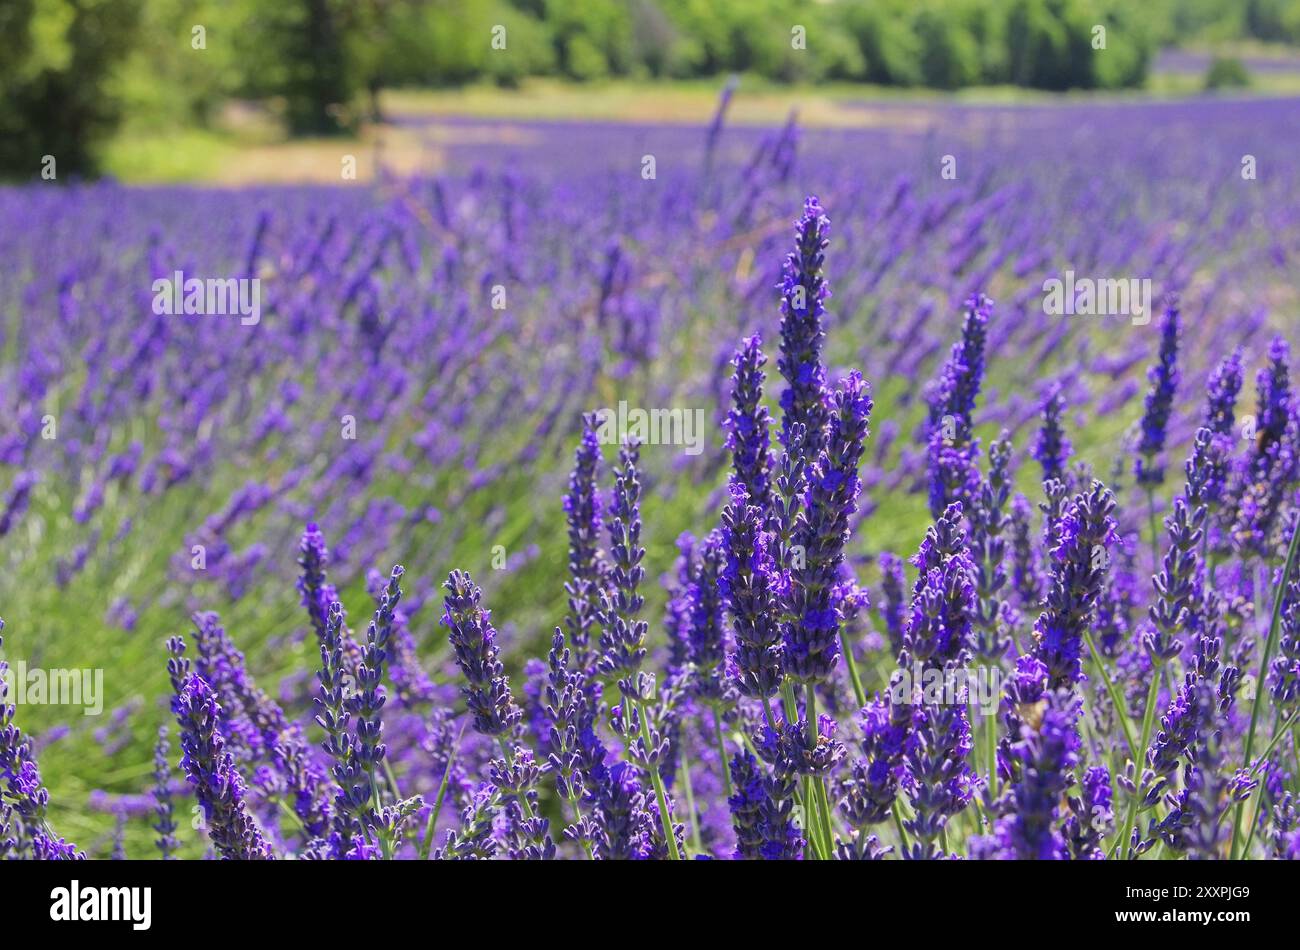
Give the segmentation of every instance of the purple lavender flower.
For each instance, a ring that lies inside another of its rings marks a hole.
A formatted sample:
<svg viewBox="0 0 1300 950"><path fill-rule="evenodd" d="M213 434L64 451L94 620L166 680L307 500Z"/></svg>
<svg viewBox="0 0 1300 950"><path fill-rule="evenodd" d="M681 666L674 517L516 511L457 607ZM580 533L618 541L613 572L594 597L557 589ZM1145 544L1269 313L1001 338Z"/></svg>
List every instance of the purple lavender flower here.
<svg viewBox="0 0 1300 950"><path fill-rule="evenodd" d="M462 689L476 728L481 734L493 738L511 733L523 715L514 701L499 657L495 631L490 620L490 612L481 607L481 590L473 582L468 573L453 570L445 583L444 613L441 621L449 630L449 637L456 661L468 683Z"/></svg>
<svg viewBox="0 0 1300 950"><path fill-rule="evenodd" d="M593 775L593 806L597 830L597 856L607 860L634 860L649 857L655 820L650 814L647 796L639 781L637 769L629 764L621 761L615 763L601 774Z"/></svg>
<svg viewBox="0 0 1300 950"><path fill-rule="evenodd" d="M1084 630L1092 624L1095 608L1105 579L1110 558L1109 549L1115 539L1115 523L1111 515L1115 506L1113 495L1102 483L1094 481L1090 491L1075 496L1055 529L1057 544L1052 550L1052 578L1043 611L1033 628L1034 655L1047 666L1052 689L1072 686L1082 678L1081 660Z"/></svg>
<svg viewBox="0 0 1300 950"><path fill-rule="evenodd" d="M12 808L0 799L0 860L16 860L20 859L18 839L12 835L17 823L14 817Z"/></svg>
<svg viewBox="0 0 1300 950"><path fill-rule="evenodd" d="M972 842L972 856L984 859L1065 860L1070 856L1067 841L1060 828L1059 804L1066 791L1074 783L1073 772L1079 758L1080 741L1077 730L1078 701L1069 690L1048 691L1036 706L1026 710L1019 735L1010 747L1016 761L1018 778L1012 788L991 836Z"/></svg>
<svg viewBox="0 0 1300 950"><path fill-rule="evenodd" d="M1068 795L1067 802L1070 812L1064 823L1063 830L1069 847L1070 857L1077 860L1102 860L1105 856L1103 841L1113 828L1114 819L1110 773L1105 767L1095 766L1087 769L1083 776L1079 795Z"/></svg>
<svg viewBox="0 0 1300 950"><path fill-rule="evenodd" d="M315 522L307 524L301 540L299 562L302 573L296 585L313 628L319 638L323 637L329 604L339 601L334 587L327 582L326 567L329 561L329 552L322 533Z"/></svg>
<svg viewBox="0 0 1300 950"><path fill-rule="evenodd" d="M1037 434L1031 450L1032 455L1042 468L1043 481L1058 480L1064 482L1067 478L1066 468L1072 449L1071 444L1064 432L1062 425L1062 417L1065 407L1065 401L1060 386L1055 386L1051 391L1042 408L1042 426Z"/></svg>
<svg viewBox="0 0 1300 950"><path fill-rule="evenodd" d="M1014 627L1018 618L1003 593L1007 583L1006 560L1006 541L1003 535L1009 523L1005 510L1010 491L1010 471L1011 445L1004 432L1003 437L991 444L989 454L989 474L967 516L970 522L970 546L974 563L974 578L976 603L972 648L975 655L987 661L995 662L1007 653L1011 645L1010 629Z"/></svg>
<svg viewBox="0 0 1300 950"><path fill-rule="evenodd" d="M816 459L821 449L827 418L825 375L822 352L825 336L823 321L826 300L831 294L823 276L824 252L828 244L829 223L816 196L805 198L803 215L796 225L795 249L786 258L781 286L781 353L777 366L787 383L780 400L783 412L781 443L792 456ZM795 425L804 426L801 439Z"/></svg>
<svg viewBox="0 0 1300 950"><path fill-rule="evenodd" d="M8 495L0 511L0 537L4 537L24 514L28 506L32 488L38 483L40 477L34 472L25 471L18 474L12 484Z"/></svg>
<svg viewBox="0 0 1300 950"><path fill-rule="evenodd" d="M889 642L891 652L896 658L902 648L905 629L907 606L905 591L906 584L903 560L892 553L882 552L878 560L881 573L881 599L880 614Z"/></svg>
<svg viewBox="0 0 1300 950"><path fill-rule="evenodd" d="M571 665L571 653L565 646L563 633L557 628L548 657L546 682L544 690L544 711L550 728L545 746L548 751L547 759L559 796L569 802L573 812L574 824L565 830L565 835L581 844L590 856L592 832L584 819L579 803L586 790L583 748L580 737L589 720L592 701L586 690L586 677ZM600 761L603 768L603 749Z"/></svg>
<svg viewBox="0 0 1300 950"><path fill-rule="evenodd" d="M964 695L954 703L926 701L921 694L921 682L912 682L904 703L891 694L891 703L910 704L910 736L903 750L901 780L915 814L904 825L916 840L902 854L907 859L931 859L942 856L939 845L949 819L969 803L977 778L967 762L972 742ZM931 670L946 674L967 661L975 606L972 565L963 530L961 505L953 502L925 535L914 562L918 569L908 625L899 659L900 671Z"/></svg>
<svg viewBox="0 0 1300 950"><path fill-rule="evenodd" d="M365 822L365 826L378 827L377 816L369 806L372 801L377 802L376 774L387 754L387 748L383 741L383 727L381 711L386 702L382 682L394 620L394 613L403 593L399 583L405 571L400 565L391 570L389 582L368 628L366 645L357 669L355 689L344 697L344 707L356 725L349 763L366 774L364 806L356 786L347 790L343 800L356 818Z"/></svg>
<svg viewBox="0 0 1300 950"><path fill-rule="evenodd" d="M977 778L967 761L972 747L971 732L963 696L954 704L920 703L913 706L912 731L903 756L904 771L902 783L912 805L913 817L903 824L915 840L902 854L908 860L941 858L940 840L950 819L964 808L973 796Z"/></svg>
<svg viewBox="0 0 1300 950"><path fill-rule="evenodd" d="M1162 321L1158 363L1149 368L1148 377L1150 385L1140 426L1140 437L1136 448L1135 473L1137 484L1147 486L1158 486L1164 482L1164 465L1157 459L1164 450L1173 400L1180 378L1177 362L1180 321L1179 309L1175 302L1169 302Z"/></svg>
<svg viewBox="0 0 1300 950"><path fill-rule="evenodd" d="M570 647L574 651L579 665L585 667L590 661L591 630L596 621L602 590L602 569L598 557L599 537L601 524L600 501L597 489L597 471L601 456L600 444L596 434L597 421L594 414L583 415L583 428L581 440L575 454L575 462L563 503L568 527L570 579L565 588L568 599L568 612L565 618L565 627Z"/></svg>
<svg viewBox="0 0 1300 950"><path fill-rule="evenodd" d="M767 774L747 750L733 756L729 766L735 792L728 800L737 840L735 858L793 861L802 855L805 844L792 818L795 783L791 775L778 772Z"/></svg>
<svg viewBox="0 0 1300 950"><path fill-rule="evenodd" d="M828 437L824 449L809 474L798 537L803 547L803 563L795 563L787 607L793 619L784 630L784 664L786 675L805 683L817 683L829 678L838 660L840 612L832 597L850 528L850 518L857 509L859 484L858 470L873 404L866 385L857 373L851 374L834 396Z"/></svg>
<svg viewBox="0 0 1300 950"><path fill-rule="evenodd" d="M1186 496L1175 499L1173 512L1166 521L1171 545L1163 558L1161 572L1155 579L1157 598L1149 609L1152 628L1143 636L1143 644L1154 663L1161 664L1175 657L1183 649L1178 634L1193 623L1193 612L1198 609L1199 599L1196 595L1200 564L1198 552L1205 527L1207 508L1205 504L1197 504L1194 509L1190 507L1201 493L1199 485L1192 485L1192 480L1199 480L1204 469L1189 463L1189 486Z"/></svg>
<svg viewBox="0 0 1300 950"><path fill-rule="evenodd" d="M1142 777L1141 793L1144 807L1149 808L1155 805L1175 774L1180 760L1186 757L1194 746L1199 730L1205 725L1198 716L1203 711L1197 704L1197 693L1200 678L1190 674L1174 693L1167 709L1161 717L1160 728L1151 741L1146 757L1147 770Z"/></svg>
<svg viewBox="0 0 1300 950"><path fill-rule="evenodd" d="M767 514L770 504L770 420L767 409L762 403L764 375L762 368L767 360L761 348L761 337L756 334L746 340L732 360L735 366L731 391L733 406L728 412L726 423L727 433L727 448L731 451L735 478L745 488L751 503Z"/></svg>
<svg viewBox="0 0 1300 950"><path fill-rule="evenodd" d="M641 524L639 502L641 489L638 469L639 451L636 443L624 444L620 451L621 469L616 472L613 517L610 527L610 552L609 591L602 591L598 617L601 629L600 640L601 653L595 667L603 678L615 681L635 675L646 657L645 639L649 624L637 617L644 602L638 588L645 575L642 560L646 550L640 545Z"/></svg>
<svg viewBox="0 0 1300 950"><path fill-rule="evenodd" d="M154 757L154 785L152 791L156 820L152 827L159 835L155 842L163 860L171 859L180 846L174 834L177 828L174 817L170 783L171 779L171 769L168 756L170 748L167 737L167 727L163 726L159 728Z"/></svg>
<svg viewBox="0 0 1300 950"><path fill-rule="evenodd" d="M733 481L730 488L731 501L722 514L723 545L728 559L717 581L724 600L733 620L735 635L734 673L739 689L744 695L765 700L776 694L783 679L781 630L777 620L777 595L779 576L773 564L762 511L749 503L749 497L743 484Z"/></svg>
<svg viewBox="0 0 1300 950"><path fill-rule="evenodd" d="M979 490L980 482L978 467L979 443L973 434L973 416L976 398L981 388L985 361L984 352L992 301L982 295L976 295L966 300L962 342L954 345L951 354L929 396L929 423L928 446L929 470L929 498L932 517L938 518L950 502L960 502L969 507Z"/></svg>
<svg viewBox="0 0 1300 950"><path fill-rule="evenodd" d="M1266 556L1270 553L1278 517L1288 490L1294 483L1297 471L1296 423L1293 419L1293 404L1289 374L1289 348L1285 340L1277 336L1269 348L1269 367L1260 371L1257 378L1258 401L1256 417L1256 439L1252 453L1239 465L1233 485L1235 515L1232 527L1232 540L1238 551Z"/></svg>
<svg viewBox="0 0 1300 950"><path fill-rule="evenodd" d="M966 661L971 643L971 626L975 610L973 581L974 569L966 542L961 505L953 502L928 530L913 561L918 569L918 578L913 588L909 617L898 665L905 670L914 664L941 670Z"/></svg>
<svg viewBox="0 0 1300 950"><path fill-rule="evenodd" d="M194 790L203 811L210 839L223 858L233 860L259 860L272 858L271 850L244 802L245 783L236 768L218 728L221 711L211 687L198 674L191 674L177 698L177 711L183 756L181 766Z"/></svg>
<svg viewBox="0 0 1300 950"><path fill-rule="evenodd" d="M830 716L817 716L812 742L808 737L812 726L802 716L796 721L779 720L773 725L764 724L762 733L755 741L754 746L759 755L779 773L819 776L827 775L845 755L845 747L835 736L837 724Z"/></svg>
<svg viewBox="0 0 1300 950"><path fill-rule="evenodd" d="M720 706L728 704L725 658L723 600L721 576L725 569L726 552L721 532L715 530L703 543L688 591L689 612L688 655L691 671L688 682L691 694L706 704Z"/></svg>
<svg viewBox="0 0 1300 950"><path fill-rule="evenodd" d="M193 617L199 656L194 669L210 685L222 710L221 730L229 752L237 763L253 765L260 761L270 763L275 769L275 795L286 796L309 840L323 835L330 824L328 796L319 768L307 754L305 741L297 724L290 723L281 708L257 687L247 672L244 655L233 644L215 612L200 612Z"/></svg>
<svg viewBox="0 0 1300 950"><path fill-rule="evenodd" d="M350 688L343 661L342 606L336 600L329 605L320 649L323 668L316 673L321 688L314 701L318 710L315 719L327 736L321 746L330 757L332 774L338 787L337 803L332 820L334 831L333 851L336 857L347 854L355 834L360 833L354 818L368 807L370 790L365 773L356 762L353 753L353 738L349 726L351 715L346 695Z"/></svg>
<svg viewBox="0 0 1300 950"><path fill-rule="evenodd" d="M1271 662L1267 684L1272 698L1284 719L1288 718L1300 703L1300 580L1293 580L1287 588L1279 629L1278 652Z"/></svg>
<svg viewBox="0 0 1300 950"><path fill-rule="evenodd" d="M500 809L500 796L496 787L486 782L477 786L469 796L469 802L462 811L460 829L448 833L448 837L444 848L434 854L439 858L453 860L489 860L497 854L498 844L493 835L494 817Z"/></svg>
<svg viewBox="0 0 1300 950"><path fill-rule="evenodd" d="M886 696L875 698L861 710L860 723L863 736L861 757L853 762L851 776L843 784L839 810L853 829L863 830L888 819L897 796L899 779L912 723L912 709L910 702L894 703ZM890 693L895 690L900 672L896 671L894 679L890 684Z"/></svg>
<svg viewBox="0 0 1300 950"><path fill-rule="evenodd" d="M15 706L7 702L9 663L0 660L0 806L4 806L7 815L15 815L21 829L29 835L34 857L39 860L82 860L86 856L63 838L55 836L47 824L48 791L43 785L39 769L33 754L32 743L14 723ZM19 842L0 835L5 838L7 850L19 850ZM4 631L4 621L0 618L0 632Z"/></svg>
<svg viewBox="0 0 1300 950"><path fill-rule="evenodd" d="M1207 381L1206 410L1203 425L1217 435L1230 435L1234 428L1236 402L1243 383L1242 361L1243 357L1242 350L1238 348L1220 362Z"/></svg>
<svg viewBox="0 0 1300 950"><path fill-rule="evenodd" d="M1017 596L1020 608L1029 610L1041 607L1042 591L1042 582L1039 574L1031 527L1032 507L1025 495L1017 493L1012 499L1010 517L1012 544L1012 562L1011 587Z"/></svg>
<svg viewBox="0 0 1300 950"><path fill-rule="evenodd" d="M1247 772L1229 776L1224 770L1225 759L1224 720L1218 690L1208 681L1201 679L1189 693L1188 701L1194 712L1191 717L1199 724L1195 733L1194 748L1184 769L1183 790L1172 799L1171 812L1157 825L1157 830L1168 846L1194 860L1214 860L1224 858L1232 824L1224 818L1234 803L1244 801L1253 791L1256 782Z"/></svg>

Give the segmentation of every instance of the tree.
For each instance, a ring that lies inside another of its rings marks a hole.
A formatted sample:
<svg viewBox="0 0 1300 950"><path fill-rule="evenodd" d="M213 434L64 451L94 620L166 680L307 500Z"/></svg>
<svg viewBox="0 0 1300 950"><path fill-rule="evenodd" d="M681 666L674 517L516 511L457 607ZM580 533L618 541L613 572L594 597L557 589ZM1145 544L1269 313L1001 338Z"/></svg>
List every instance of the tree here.
<svg viewBox="0 0 1300 950"><path fill-rule="evenodd" d="M109 79L113 68L131 48L139 18L139 0L5 0L0 5L0 141L0 173L17 176L34 175L40 171L43 155L54 156L60 180L68 174L92 175L97 169L96 146L116 127L122 110Z"/></svg>

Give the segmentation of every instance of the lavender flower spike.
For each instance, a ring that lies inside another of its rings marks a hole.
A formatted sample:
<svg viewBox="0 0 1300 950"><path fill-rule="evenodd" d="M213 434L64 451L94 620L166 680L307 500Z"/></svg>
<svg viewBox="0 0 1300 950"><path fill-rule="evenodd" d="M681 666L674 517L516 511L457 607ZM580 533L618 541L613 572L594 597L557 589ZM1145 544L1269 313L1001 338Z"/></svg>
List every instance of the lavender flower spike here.
<svg viewBox="0 0 1300 950"><path fill-rule="evenodd" d="M596 669L601 676L615 681L635 676L646 656L645 640L649 624L637 617L644 602L638 588L646 572L641 563L646 550L640 545L641 524L639 504L640 494L638 446L635 442L623 445L620 451L621 469L616 474L613 521L610 526L610 554L612 565L609 576L610 592L602 591L599 615L601 652Z"/></svg>
<svg viewBox="0 0 1300 950"><path fill-rule="evenodd" d="M1067 842L1059 826L1059 804L1065 792L1074 783L1073 772L1079 760L1080 741L1077 730L1078 701L1069 690L1049 692L1034 706L1025 708L1020 734L1009 748L1019 767L1014 770L1018 776L1003 814L998 820L993 835L972 842L972 856L987 859L1064 860L1070 856Z"/></svg>
<svg viewBox="0 0 1300 950"><path fill-rule="evenodd" d="M1115 540L1115 523L1111 515L1115 506L1113 495L1101 482L1095 481L1089 491L1075 496L1055 528L1056 546L1051 550L1052 570L1051 581L1043 612L1035 624L1033 654L1046 665L1050 678L1049 688L1070 687L1082 678L1081 660L1084 629L1092 623L1095 606L1103 585L1110 558L1109 549Z"/></svg>
<svg viewBox="0 0 1300 950"><path fill-rule="evenodd" d="M728 798L737 842L735 857L745 859L794 860L803 852L805 843L792 819L795 783L789 774L778 772L767 775L751 753L743 751L734 755L729 764L730 772L735 793Z"/></svg>
<svg viewBox="0 0 1300 950"><path fill-rule="evenodd" d="M522 712L514 701L498 653L495 630L490 621L490 612L481 607L481 591L467 573L453 570L445 584L444 612L441 623L449 629L449 637L457 663L468 683L462 690L474 719L475 728L483 735L494 738L510 733L522 717Z"/></svg>
<svg viewBox="0 0 1300 950"><path fill-rule="evenodd" d="M727 561L718 579L722 595L733 622L735 634L734 673L739 689L744 695L765 700L776 694L783 680L781 631L776 616L776 599L779 577L770 552L769 535L763 529L763 514L759 508L750 504L745 486L734 479L730 486L731 502L722 513L723 541Z"/></svg>
<svg viewBox="0 0 1300 950"><path fill-rule="evenodd" d="M785 629L785 673L807 684L827 680L837 663L839 646L840 608L834 604L833 595L849 534L850 517L856 512L860 484L858 470L873 405L868 386L856 372L849 375L834 397L829 431L824 449L809 474L798 536L804 549L803 564L795 564L788 608L795 619Z"/></svg>
<svg viewBox="0 0 1300 950"><path fill-rule="evenodd" d="M1173 399L1180 377L1177 362L1180 321L1178 306L1172 302L1167 306L1161 326L1161 337L1158 362L1147 371L1150 387L1146 397L1135 463L1135 473L1137 484L1147 486L1158 486L1164 482L1165 466L1157 460L1164 449Z"/></svg>
<svg viewBox="0 0 1300 950"><path fill-rule="evenodd" d="M169 860L180 846L174 834L177 828L174 818L170 780L171 771L168 756L170 749L167 737L167 728L163 725L159 730L155 750L154 765L154 777L155 781L153 789L154 809L157 821L152 826L159 836L155 843L161 854L163 860Z"/></svg>
<svg viewBox="0 0 1300 950"><path fill-rule="evenodd" d="M937 519L951 502L958 501L968 508L979 492L980 478L977 464L979 445L972 432L975 401L981 387L985 361L984 350L992 302L981 294L966 300L962 341L954 346L929 397L930 406L928 448L931 515Z"/></svg>
<svg viewBox="0 0 1300 950"><path fill-rule="evenodd" d="M263 860L272 858L271 850L248 810L244 800L245 783L235 768L218 728L221 711L212 690L200 676L191 673L177 699L176 709L180 728L180 741L183 754L181 766L194 790L204 814L210 839L223 858L233 860Z"/></svg>
<svg viewBox="0 0 1300 950"><path fill-rule="evenodd" d="M601 520L599 495L597 489L597 472L601 455L594 414L585 414L583 418L583 430L563 504L568 526L570 579L565 588L568 600L568 612L565 618L565 630L579 667L585 668L589 661L591 632L596 620L602 586L602 572L598 554Z"/></svg>
<svg viewBox="0 0 1300 950"><path fill-rule="evenodd" d="M825 313L824 301L831 294L822 274L829 222L817 198L812 196L805 199L803 215L796 225L795 249L786 258L781 286L781 352L777 367L788 383L780 398L783 413L781 443L791 455L816 458L821 449L827 417L824 365L821 358L825 335L822 321ZM796 425L804 425L802 444L796 444Z"/></svg>
<svg viewBox="0 0 1300 950"><path fill-rule="evenodd" d="M1058 480L1065 482L1067 478L1066 468L1072 449L1071 444L1064 432L1061 421L1065 406L1064 397L1059 387L1053 388L1043 407L1042 414L1043 423L1031 448L1031 455L1042 465L1043 481Z"/></svg>
<svg viewBox="0 0 1300 950"><path fill-rule="evenodd" d="M767 360L761 348L761 337L757 334L744 341L743 347L734 356L735 371L732 378L732 407L728 412L726 423L728 448L732 453L734 475L747 492L751 503L767 514L770 504L770 420L767 409L762 403L764 375L762 368Z"/></svg>

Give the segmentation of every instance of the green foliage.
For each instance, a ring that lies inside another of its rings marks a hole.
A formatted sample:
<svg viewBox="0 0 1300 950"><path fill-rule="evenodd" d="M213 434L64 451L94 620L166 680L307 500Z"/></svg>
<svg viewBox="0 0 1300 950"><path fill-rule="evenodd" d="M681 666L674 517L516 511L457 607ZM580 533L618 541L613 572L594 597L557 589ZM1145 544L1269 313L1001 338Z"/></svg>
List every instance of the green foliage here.
<svg viewBox="0 0 1300 950"><path fill-rule="evenodd" d="M323 134L349 130L363 115L378 116L378 92L386 87L452 85L486 79L511 87L530 76L556 75L584 82L613 77L686 78L748 72L779 82L841 81L948 89L1006 83L1049 90L1125 88L1143 86L1153 50L1168 43L1247 40L1300 43L1300 0L1148 0L1140 5L1118 0L780 0L165 0L0 0L0 172L31 176L45 154L56 154L61 172L94 172L96 147L125 114L136 132L208 126L231 98L261 100L292 134ZM1239 79L1226 72L1212 77L1217 87ZM505 48L494 48L493 37L505 30Z"/></svg>
<svg viewBox="0 0 1300 950"><path fill-rule="evenodd" d="M95 147L115 128L122 106L110 76L114 67L132 45L139 16L139 0L5 0L0 5L0 133L0 174L24 177L38 175L44 155L54 156L58 177L95 173L96 167Z"/></svg>
<svg viewBox="0 0 1300 950"><path fill-rule="evenodd" d="M1216 57L1211 64L1205 76L1204 85L1207 90L1213 90L1229 88L1244 88L1250 85L1250 75L1239 59L1228 57Z"/></svg>

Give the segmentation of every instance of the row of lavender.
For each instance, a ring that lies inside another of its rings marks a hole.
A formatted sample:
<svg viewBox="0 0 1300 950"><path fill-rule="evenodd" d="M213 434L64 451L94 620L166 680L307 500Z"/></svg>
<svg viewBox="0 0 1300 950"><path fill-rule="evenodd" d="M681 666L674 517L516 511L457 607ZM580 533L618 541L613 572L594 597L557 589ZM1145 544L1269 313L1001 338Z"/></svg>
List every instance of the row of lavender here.
<svg viewBox="0 0 1300 950"><path fill-rule="evenodd" d="M317 639L297 612L284 556L305 520L318 520L331 538L334 574L350 603L387 584L373 569L393 556L413 566L393 636L418 629L401 667L423 692L385 707L385 737L402 793L435 800L460 722L429 710L458 708L445 645L422 610L440 599L437 575L467 564L504 617L502 657L539 722L546 664L520 665L567 605L557 576L565 557L559 460L580 412L602 405L703 406L722 423L735 341L760 327L774 340L773 287L794 183L816 185L838 208L836 309L825 362L860 366L874 383L877 423L861 459L862 488L847 554L861 579L897 586L897 561L882 552L914 550L925 529L933 424L916 380L936 374L965 296L984 287L1000 299L983 344L990 372L969 423L990 439L1004 429L1023 448L1044 401L1060 392L1058 419L1086 458L1109 459L1132 418L1157 329L1043 314L1042 280L1063 273L1152 276L1188 303L1178 362L1185 384L1167 422L1174 458L1190 449L1203 412L1189 393L1217 364L1226 331L1260 362L1278 313L1292 312L1293 288L1280 278L1300 242L1290 197L1298 174L1285 134L1295 102L1009 110L898 106L867 131L725 130L703 155L695 129L591 127L523 129L535 142L505 175L454 169L440 181L385 182L374 191L275 189L226 193L103 186L0 191L5 266L0 271L0 608L10 623L6 658L44 667L105 667L109 718L95 721L45 705L19 708L53 789L52 823L100 855L110 851L112 819L86 817L86 804L118 815L134 853L148 849L150 799L135 776L167 711L157 647L186 611L218 608L290 720L313 708ZM699 459L647 445L637 471L646 490L648 570L666 568L679 532L713 524L727 502L721 437ZM174 272L262 277L267 307L259 326L152 313L151 279ZM1097 647L1106 655L1131 639L1152 559L1132 539L1150 521L1145 494L1105 471L1112 491L1139 493L1107 557L1123 603ZM726 770L716 767L716 741L687 755L701 850L731 853ZM883 591L852 622L863 697L887 686L898 648ZM450 777L442 825L454 824L487 760L468 735ZM682 599L642 583L651 647L664 643L653 617L666 605L671 628L682 625ZM1119 650L1114 692L1140 709L1145 666ZM857 700L841 681L818 702L847 727ZM1037 530L1007 542L1024 564L1043 553ZM472 133L461 153L487 166L502 159ZM720 716L728 748L759 733ZM688 588L703 539L668 586ZM1032 620L1038 593L1004 597ZM658 180L638 175L645 152L658 155ZM1007 517L1028 521L1035 503L1010 501ZM1021 464L1017 483L1033 500L1037 477ZM270 787L254 799L259 822L277 793ZM489 304L498 285L510 300L502 311ZM1169 490L1153 494L1158 527ZM675 771L664 791L682 799Z"/></svg>
<svg viewBox="0 0 1300 950"><path fill-rule="evenodd" d="M1209 380L1201 425L1163 532L1153 529L1170 413L1179 388L1180 312L1167 305L1131 470L1148 503L1126 511L1083 463L1072 464L1059 391L1049 396L1031 452L1043 471L1039 545L1028 499L1010 493L1011 442L1003 435L983 454L972 422L983 382L992 302L976 296L965 307L963 335L928 392L927 466L932 524L913 559L914 583L899 560L885 557L879 615L889 643L874 651L860 624L869 602L846 560L873 400L857 372L829 389L823 357L827 218L809 198L782 279L780 449L771 447L760 337L736 352L728 430L730 503L707 538L683 541L662 679L648 672L638 446L622 446L610 511L601 510L596 420L588 416L565 501L569 542L568 611L544 666L530 667L521 701L513 694L479 588L459 570L446 580L443 619L464 682L462 711L423 674L401 607L403 568L371 582L378 607L363 639L353 633L326 571L325 543L313 524L302 541L299 592L320 646L316 723L326 737L314 751L302 728L254 684L215 614L196 615L197 657L192 665L181 637L168 642L182 765L213 847L224 858L496 857L678 858L696 853L742 857L1095 858L1160 853L1204 858L1300 854L1289 770L1300 683L1300 576L1297 572L1300 423L1290 391L1286 342L1275 339L1257 379L1257 439L1237 452L1234 426L1244 370L1240 351L1225 357ZM45 858L77 855L45 822L48 798L24 736L7 720L0 750L8 784L8 848ZM976 719L969 690L937 698L906 678L914 670L947 680L974 662L1008 673L995 715ZM160 737L155 805L163 855L177 849L166 739ZM1121 542L1149 516L1159 570L1148 588ZM443 838L437 822L450 792L460 812ZM1254 697L1242 697L1243 674L1258 667ZM1276 590L1270 612L1254 613L1263 590ZM425 726L415 752L407 716ZM837 738L843 718L853 718L857 736Z"/></svg>

